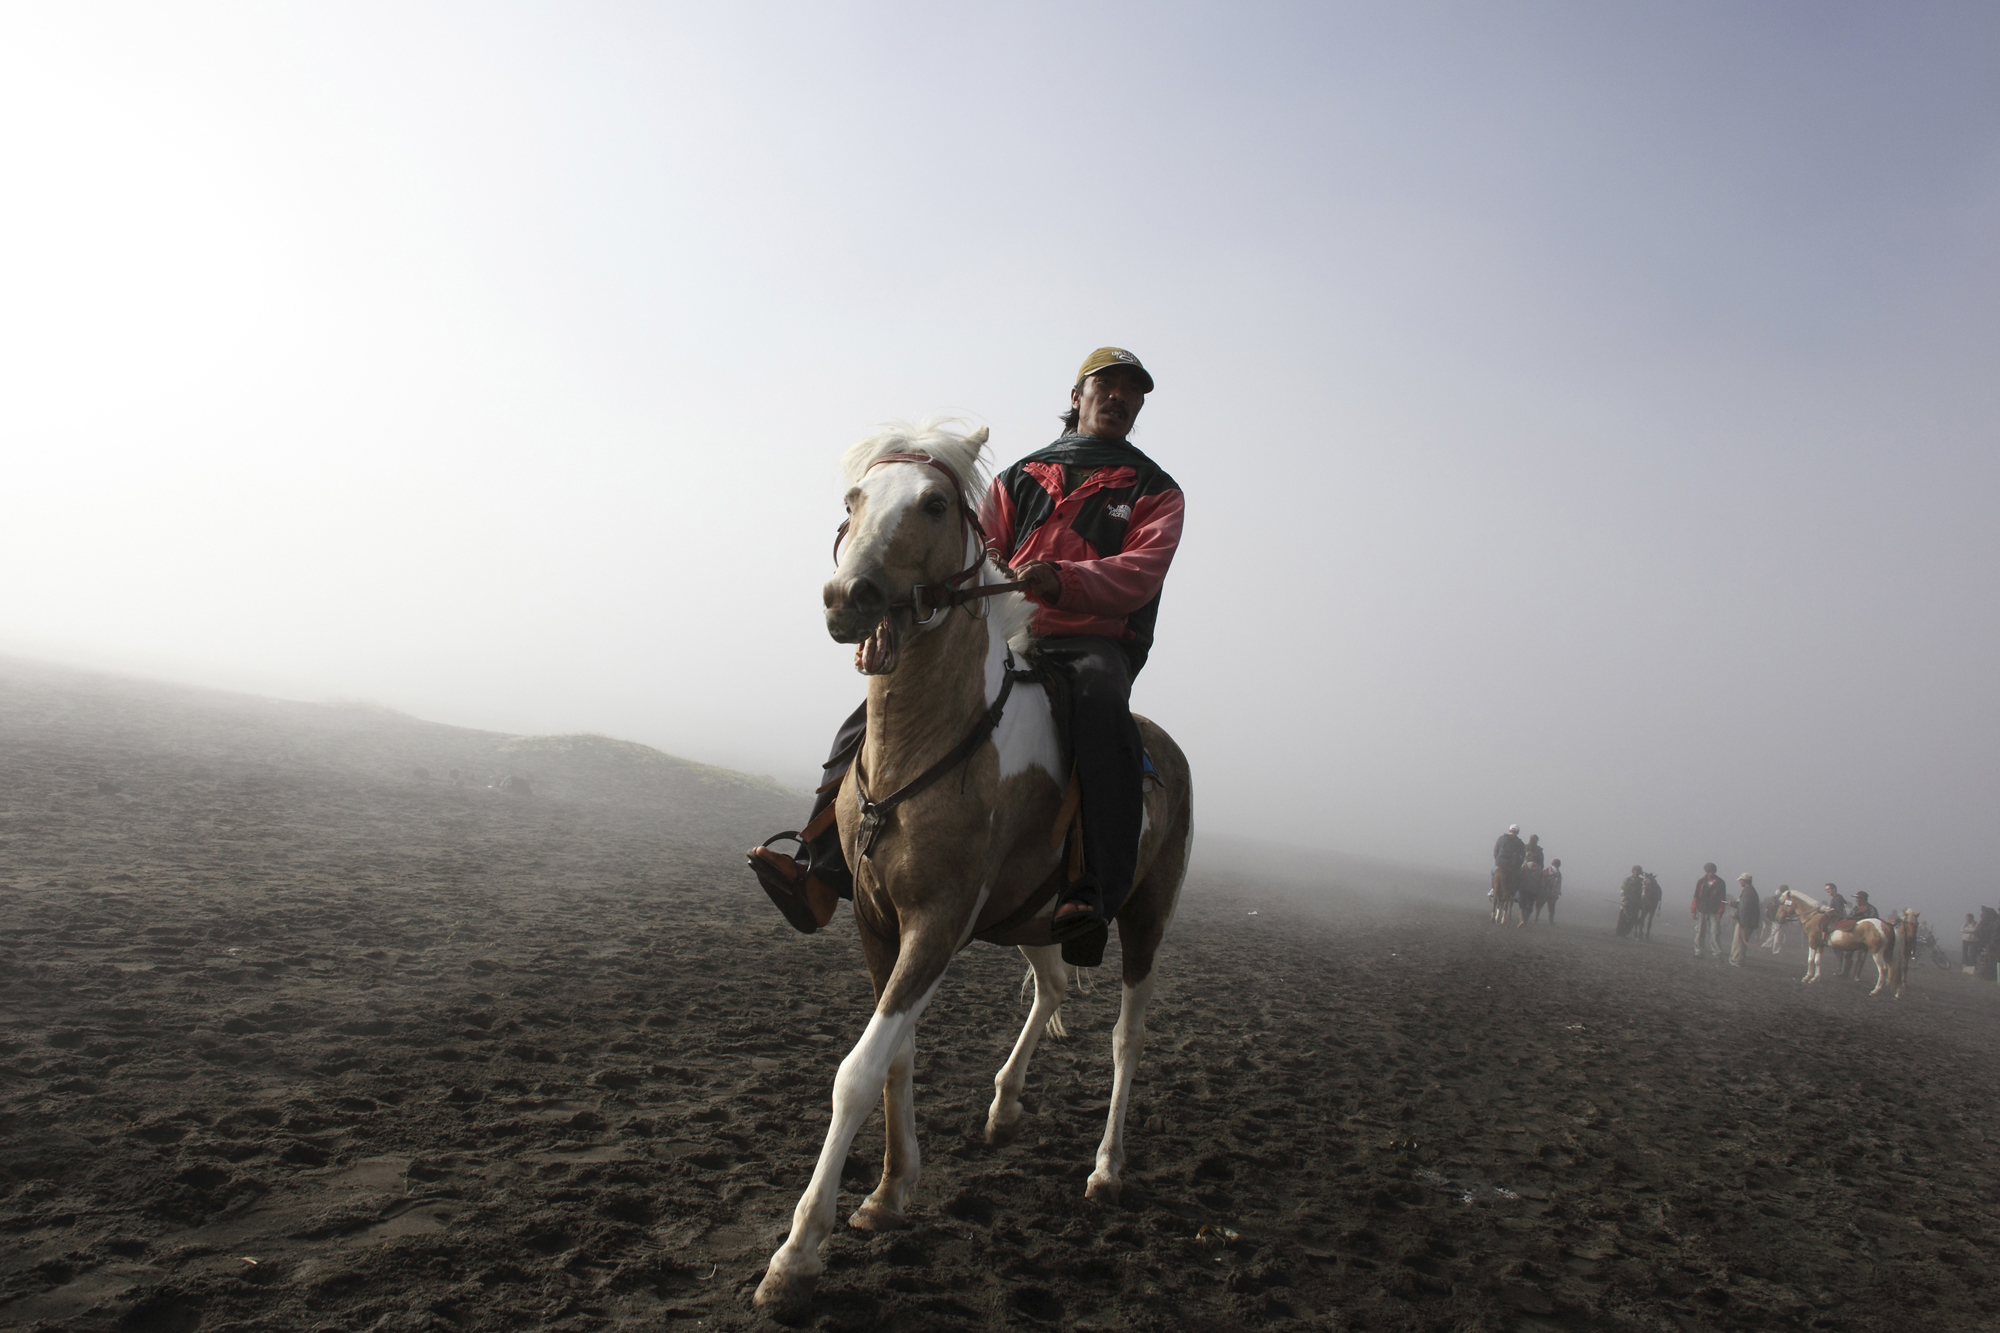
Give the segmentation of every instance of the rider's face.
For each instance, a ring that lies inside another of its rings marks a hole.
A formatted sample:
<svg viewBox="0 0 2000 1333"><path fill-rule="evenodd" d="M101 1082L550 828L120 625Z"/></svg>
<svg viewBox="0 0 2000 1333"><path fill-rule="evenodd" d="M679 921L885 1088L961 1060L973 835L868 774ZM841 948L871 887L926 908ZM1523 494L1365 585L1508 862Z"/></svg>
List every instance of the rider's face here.
<svg viewBox="0 0 2000 1333"><path fill-rule="evenodd" d="M1079 413L1078 431L1082 434L1108 440L1122 440L1126 438L1144 402L1143 380L1139 372L1130 366L1116 365L1094 373L1072 389L1072 405Z"/></svg>

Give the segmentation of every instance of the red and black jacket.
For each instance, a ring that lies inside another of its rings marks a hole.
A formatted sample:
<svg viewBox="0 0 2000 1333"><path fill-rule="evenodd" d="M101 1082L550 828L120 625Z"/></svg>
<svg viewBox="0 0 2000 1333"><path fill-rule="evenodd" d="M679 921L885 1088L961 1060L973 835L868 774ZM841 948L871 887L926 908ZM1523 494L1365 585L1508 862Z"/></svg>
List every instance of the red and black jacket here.
<svg viewBox="0 0 2000 1333"><path fill-rule="evenodd" d="M1131 444L1068 434L996 476L980 512L990 549L1012 568L1039 560L1055 566L1063 586L1057 602L1038 609L1032 628L1043 637L1106 636L1124 644L1136 676L1152 645L1163 583L1181 535L1184 504L1181 489L1167 473ZM1065 494L1065 467L1098 469Z"/></svg>

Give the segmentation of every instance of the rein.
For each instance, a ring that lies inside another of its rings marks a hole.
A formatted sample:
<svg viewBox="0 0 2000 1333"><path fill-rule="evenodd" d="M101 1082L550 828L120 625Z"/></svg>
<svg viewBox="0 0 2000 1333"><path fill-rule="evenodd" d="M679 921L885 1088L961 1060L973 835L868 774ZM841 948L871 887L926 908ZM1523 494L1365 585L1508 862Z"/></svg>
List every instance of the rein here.
<svg viewBox="0 0 2000 1333"><path fill-rule="evenodd" d="M860 802L859 852L862 858L867 859L883 822L896 807L923 791L964 762L984 743L998 725L1016 679L1032 676L1032 672L1017 671L1009 651L1001 688L993 704L982 714L969 734L955 747L915 779L878 801L867 794L860 771L860 754L850 770Z"/></svg>
<svg viewBox="0 0 2000 1333"><path fill-rule="evenodd" d="M885 604L885 612L906 608L911 609L918 625L928 625L940 613L977 600L1025 589L1029 585L1020 581L960 587L975 576L988 560L987 535L975 512L965 499L956 476L942 463L926 454L910 452L884 454L870 463L867 470L889 463L909 463L932 467L947 478L961 516L961 531L967 526L977 535L979 554L969 566L937 584L912 584L909 598ZM832 552L834 563L838 566L840 547L849 530L850 520L843 519L837 530Z"/></svg>

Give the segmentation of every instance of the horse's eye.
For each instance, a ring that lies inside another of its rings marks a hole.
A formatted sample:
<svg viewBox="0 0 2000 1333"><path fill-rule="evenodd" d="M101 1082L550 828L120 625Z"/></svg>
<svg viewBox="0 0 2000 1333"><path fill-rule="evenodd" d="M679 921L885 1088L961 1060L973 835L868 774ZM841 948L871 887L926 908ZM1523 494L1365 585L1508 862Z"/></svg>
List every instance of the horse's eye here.
<svg viewBox="0 0 2000 1333"><path fill-rule="evenodd" d="M925 508L927 513L934 518L942 518L947 511L946 502L940 497L934 497L926 502Z"/></svg>

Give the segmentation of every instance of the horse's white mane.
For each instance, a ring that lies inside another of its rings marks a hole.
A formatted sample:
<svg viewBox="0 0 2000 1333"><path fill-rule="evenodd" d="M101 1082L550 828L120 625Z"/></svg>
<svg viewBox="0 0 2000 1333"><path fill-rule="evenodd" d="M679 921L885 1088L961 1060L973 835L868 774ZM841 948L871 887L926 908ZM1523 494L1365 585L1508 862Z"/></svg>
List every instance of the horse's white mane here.
<svg viewBox="0 0 2000 1333"><path fill-rule="evenodd" d="M877 459L893 453L921 453L943 465L953 475L965 503L977 513L991 480L985 449L990 432L983 426L964 433L952 428L966 424L956 418L934 417L915 422L889 422L876 434L851 445L842 456L842 473L847 485L857 485ZM1017 656L1025 655L1034 642L1028 628L1035 606L1017 591L990 599L989 632L1010 644ZM978 578L982 584L1004 580L996 559L989 557Z"/></svg>
<svg viewBox="0 0 2000 1333"><path fill-rule="evenodd" d="M846 484L857 485L876 459L891 453L922 453L946 467L957 482L964 500L976 508L983 498L989 477L983 450L990 432L984 426L963 434L950 428L965 424L956 418L932 417L915 423L887 422L880 432L853 445L843 454L842 467Z"/></svg>

